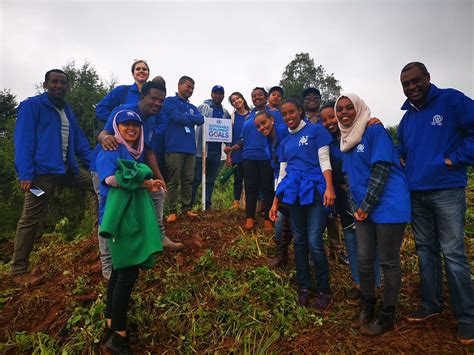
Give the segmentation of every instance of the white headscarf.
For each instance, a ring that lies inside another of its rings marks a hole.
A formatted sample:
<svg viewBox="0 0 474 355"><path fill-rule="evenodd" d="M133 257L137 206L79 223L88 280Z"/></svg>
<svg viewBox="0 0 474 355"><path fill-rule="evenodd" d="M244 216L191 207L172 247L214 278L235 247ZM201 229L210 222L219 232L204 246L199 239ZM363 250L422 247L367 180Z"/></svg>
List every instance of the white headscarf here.
<svg viewBox="0 0 474 355"><path fill-rule="evenodd" d="M365 131L367 124L370 120L371 114L369 107L365 103L358 95L351 93L344 93L336 100L335 109L339 100L343 97L348 98L353 104L356 112L356 116L351 126L347 127L343 126L338 119L338 126L341 133L340 148L342 152L346 152L350 150L360 142Z"/></svg>
<svg viewBox="0 0 474 355"><path fill-rule="evenodd" d="M135 149L128 144L124 139L120 133L118 129L118 126L116 122L117 116L123 112L130 111L128 110L121 110L114 116L113 123L113 127L115 135L114 135L117 141L125 146L128 151L133 157L135 159L141 158L140 157L144 148L144 134L143 123L140 121L134 120L143 124L140 125L140 134L138 143L138 147L139 148ZM138 116L135 112L131 111L134 114Z"/></svg>

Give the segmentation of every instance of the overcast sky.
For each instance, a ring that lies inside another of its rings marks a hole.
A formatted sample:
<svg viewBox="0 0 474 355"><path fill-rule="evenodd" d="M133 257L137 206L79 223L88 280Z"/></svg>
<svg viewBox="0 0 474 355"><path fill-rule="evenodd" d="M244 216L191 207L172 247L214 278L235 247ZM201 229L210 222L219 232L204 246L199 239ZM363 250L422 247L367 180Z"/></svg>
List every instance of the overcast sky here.
<svg viewBox="0 0 474 355"><path fill-rule="evenodd" d="M351 1L347 0L317 1L221 1L215 2L193 1L44 1L0 0L1 51L0 56L0 89L9 88L19 101L35 94L35 85L41 82L47 69L64 66L71 59L79 66L90 61L102 79L109 80L113 75L120 84L132 84L130 67L134 59L147 59L153 76L162 75L166 80L169 94L174 94L179 76L188 75L195 79L196 85L191 102L197 105L209 97L213 84L224 85L227 94L240 90L250 102L250 91L256 86L270 87L278 84L285 67L298 53L306 52L339 80L344 91L357 93L366 101L374 115L389 125L397 125L403 113L399 109L404 99L399 80L400 69L411 60L424 62L431 74L432 82L439 87L454 87L474 98L473 68L474 50L473 0L407 0ZM230 110L226 95L225 105Z"/></svg>

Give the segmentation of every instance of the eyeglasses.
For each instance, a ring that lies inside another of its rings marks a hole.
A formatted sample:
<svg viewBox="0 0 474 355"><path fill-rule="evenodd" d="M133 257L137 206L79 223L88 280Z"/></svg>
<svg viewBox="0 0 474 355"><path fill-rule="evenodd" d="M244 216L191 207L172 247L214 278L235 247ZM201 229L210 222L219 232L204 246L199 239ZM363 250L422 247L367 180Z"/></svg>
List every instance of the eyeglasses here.
<svg viewBox="0 0 474 355"><path fill-rule="evenodd" d="M315 96L311 95L308 95L302 100L307 101L320 101L321 99L321 97L319 96L313 95Z"/></svg>

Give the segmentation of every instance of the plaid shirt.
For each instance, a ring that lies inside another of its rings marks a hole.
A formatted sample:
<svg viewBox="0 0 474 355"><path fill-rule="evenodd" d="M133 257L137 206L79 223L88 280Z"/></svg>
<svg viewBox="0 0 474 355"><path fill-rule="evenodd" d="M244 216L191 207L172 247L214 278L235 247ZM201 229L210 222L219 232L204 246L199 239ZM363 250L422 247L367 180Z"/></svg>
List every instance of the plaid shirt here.
<svg viewBox="0 0 474 355"><path fill-rule="evenodd" d="M385 183L390 173L391 163L385 162L378 162L373 165L369 181L367 192L364 199L358 207L351 193L348 181L347 174L345 174L345 179L348 190L349 204L351 209L354 213L360 208L364 212L369 214L378 203L382 194L384 189Z"/></svg>

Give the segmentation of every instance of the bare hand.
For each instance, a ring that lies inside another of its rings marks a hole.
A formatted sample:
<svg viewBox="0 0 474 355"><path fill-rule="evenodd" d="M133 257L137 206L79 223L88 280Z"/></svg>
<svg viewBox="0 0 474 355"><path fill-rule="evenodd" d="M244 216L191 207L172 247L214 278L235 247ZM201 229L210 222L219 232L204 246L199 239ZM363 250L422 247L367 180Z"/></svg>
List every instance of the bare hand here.
<svg viewBox="0 0 474 355"><path fill-rule="evenodd" d="M233 152L232 147L225 147L224 150L225 153L228 154L232 152L232 150Z"/></svg>
<svg viewBox="0 0 474 355"><path fill-rule="evenodd" d="M28 181L30 180L26 181L20 181L20 187L23 192L24 192L28 191L31 187L32 185L32 181Z"/></svg>
<svg viewBox="0 0 474 355"><path fill-rule="evenodd" d="M269 216L270 220L274 222L277 221L278 217L278 204L273 203L272 207L269 212Z"/></svg>
<svg viewBox="0 0 474 355"><path fill-rule="evenodd" d="M449 168L452 168L453 167L453 163L452 162L449 158L445 158L444 161L445 161L445 165Z"/></svg>
<svg viewBox="0 0 474 355"><path fill-rule="evenodd" d="M406 163L404 158L400 157L400 163L402 167L405 167Z"/></svg>
<svg viewBox="0 0 474 355"><path fill-rule="evenodd" d="M354 214L354 217L356 220L361 222L368 218L368 213L367 213L363 211L359 208Z"/></svg>
<svg viewBox="0 0 474 355"><path fill-rule="evenodd" d="M118 143L114 135L107 135L105 136L104 136L101 142L102 148L107 151L108 150L116 150L118 147Z"/></svg>
<svg viewBox="0 0 474 355"><path fill-rule="evenodd" d="M323 204L325 207L332 206L335 204L336 194L335 196L334 189L331 187L327 187L323 197L324 199Z"/></svg>

